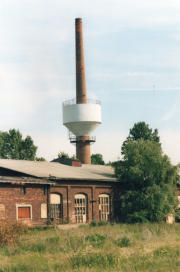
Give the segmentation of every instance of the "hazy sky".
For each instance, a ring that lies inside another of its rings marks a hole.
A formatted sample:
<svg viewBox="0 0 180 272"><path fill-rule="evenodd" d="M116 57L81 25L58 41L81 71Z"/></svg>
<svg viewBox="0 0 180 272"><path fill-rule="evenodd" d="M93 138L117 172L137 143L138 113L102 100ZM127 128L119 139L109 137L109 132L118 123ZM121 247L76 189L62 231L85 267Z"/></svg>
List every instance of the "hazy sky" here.
<svg viewBox="0 0 180 272"><path fill-rule="evenodd" d="M173 0L84 0L0 0L0 80L0 130L18 129L22 132L23 136L30 135L38 147L38 156L42 156L49 160L54 158L60 150L71 154L75 153L75 147L69 143L67 130L62 124L62 101L75 97L75 60L74 21L76 17L82 17L83 21L87 89L89 98L99 98L102 103L102 125L92 134L97 136L97 141L92 147L92 153L102 153L106 161L115 160L120 156L121 145L135 122L145 121L153 128L158 128L164 152L169 155L173 163L180 162L180 15L180 0Z"/></svg>

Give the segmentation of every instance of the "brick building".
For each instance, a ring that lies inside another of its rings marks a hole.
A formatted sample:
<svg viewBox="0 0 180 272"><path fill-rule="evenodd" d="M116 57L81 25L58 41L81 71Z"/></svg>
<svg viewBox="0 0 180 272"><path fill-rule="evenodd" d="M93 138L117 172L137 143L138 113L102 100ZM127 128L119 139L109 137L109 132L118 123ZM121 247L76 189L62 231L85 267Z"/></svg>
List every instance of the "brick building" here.
<svg viewBox="0 0 180 272"><path fill-rule="evenodd" d="M49 219L53 220L57 218L61 220L67 220L71 223L85 223L94 220L111 220L113 217L113 192L114 188L117 183L113 174L113 170L110 166L92 165L83 165L79 167L65 165L55 162L42 162L11 160L0 160L0 219L7 219L24 221L29 224L36 224L45 222Z"/></svg>

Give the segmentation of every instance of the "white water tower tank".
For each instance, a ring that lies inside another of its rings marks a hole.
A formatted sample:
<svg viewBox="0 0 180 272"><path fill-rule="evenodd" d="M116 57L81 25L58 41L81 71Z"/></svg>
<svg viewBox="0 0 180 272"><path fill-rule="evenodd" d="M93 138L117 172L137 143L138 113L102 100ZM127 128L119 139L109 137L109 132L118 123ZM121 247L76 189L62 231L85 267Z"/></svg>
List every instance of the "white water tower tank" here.
<svg viewBox="0 0 180 272"><path fill-rule="evenodd" d="M85 104L77 104L76 105L75 100L69 100L64 102L63 105L63 124L76 136L89 136L101 122L101 106L100 101L87 99L87 103Z"/></svg>

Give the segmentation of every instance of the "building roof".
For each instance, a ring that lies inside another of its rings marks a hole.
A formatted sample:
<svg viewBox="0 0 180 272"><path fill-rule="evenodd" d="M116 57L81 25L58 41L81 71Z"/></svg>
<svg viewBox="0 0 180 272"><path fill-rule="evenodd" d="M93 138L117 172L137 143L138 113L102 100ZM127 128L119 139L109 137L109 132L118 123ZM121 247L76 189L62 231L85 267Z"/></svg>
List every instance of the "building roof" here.
<svg viewBox="0 0 180 272"><path fill-rule="evenodd" d="M24 174L40 178L52 178L64 180L87 180L116 181L114 174L113 168L111 166L99 165L82 165L82 167L75 167L62 164L56 162L36 161L16 160L0 159L0 167L6 169L12 170Z"/></svg>

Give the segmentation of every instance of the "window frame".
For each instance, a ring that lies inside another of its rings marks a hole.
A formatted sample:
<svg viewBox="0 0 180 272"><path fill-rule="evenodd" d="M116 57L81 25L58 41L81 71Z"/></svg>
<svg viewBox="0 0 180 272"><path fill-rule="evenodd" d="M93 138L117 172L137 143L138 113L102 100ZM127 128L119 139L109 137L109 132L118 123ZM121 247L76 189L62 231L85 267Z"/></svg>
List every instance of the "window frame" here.
<svg viewBox="0 0 180 272"><path fill-rule="evenodd" d="M16 204L16 219L17 221L26 220L32 220L32 205L30 204ZM18 215L18 208L24 208L22 207L28 208L26 207L30 208L30 218L19 218Z"/></svg>
<svg viewBox="0 0 180 272"><path fill-rule="evenodd" d="M108 222L110 221L111 211L111 198L110 194L106 193L100 193L98 197L98 203L99 203L98 207L99 219L100 221L104 221ZM108 203L100 203L100 198L108 198ZM102 213L102 211L104 208L107 209L104 207L108 207L108 212L105 213L104 210ZM104 214L105 215L108 217L106 219L102 218ZM101 205L101 210L100 208Z"/></svg>
<svg viewBox="0 0 180 272"><path fill-rule="evenodd" d="M88 196L84 193L76 193L74 196L74 214L76 223L87 223L88 221ZM85 216L85 220L84 222L84 217L82 216ZM84 210L85 212L82 211ZM83 201L80 201L81 200Z"/></svg>

